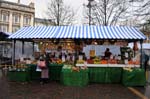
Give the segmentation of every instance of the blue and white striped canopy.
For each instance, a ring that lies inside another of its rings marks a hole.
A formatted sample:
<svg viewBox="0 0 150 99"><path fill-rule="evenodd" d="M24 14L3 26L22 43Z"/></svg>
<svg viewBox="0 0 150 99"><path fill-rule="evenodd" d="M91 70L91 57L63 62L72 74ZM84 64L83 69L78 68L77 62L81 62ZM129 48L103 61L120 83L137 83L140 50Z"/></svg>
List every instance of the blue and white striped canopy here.
<svg viewBox="0 0 150 99"><path fill-rule="evenodd" d="M34 27L32 26L28 27L24 27L19 30L15 33L9 36L10 39L47 39L56 38L65 39L69 38L74 39L87 39L85 38L92 39L119 39L136 40L141 40L146 39L146 36L136 28L127 26L97 26L91 25L93 26L38 26Z"/></svg>

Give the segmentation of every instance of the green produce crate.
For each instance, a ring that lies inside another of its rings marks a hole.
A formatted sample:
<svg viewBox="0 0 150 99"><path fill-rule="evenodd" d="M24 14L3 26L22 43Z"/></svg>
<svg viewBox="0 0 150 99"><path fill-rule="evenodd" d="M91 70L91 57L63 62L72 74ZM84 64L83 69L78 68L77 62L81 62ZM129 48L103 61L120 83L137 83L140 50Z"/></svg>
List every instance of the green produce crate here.
<svg viewBox="0 0 150 99"><path fill-rule="evenodd" d="M89 80L88 77L88 70L80 70L79 72L70 70L71 69L62 69L61 76L61 81L64 85L69 86L80 86L80 87L88 85Z"/></svg>
<svg viewBox="0 0 150 99"><path fill-rule="evenodd" d="M146 82L146 77L144 69L136 68L135 67L132 71L124 70L123 71L122 80L122 84L126 86L145 86Z"/></svg>
<svg viewBox="0 0 150 99"><path fill-rule="evenodd" d="M30 70L30 75L32 80L39 80L41 77L41 72L37 71L36 72L37 65L35 64L30 64L26 65L29 66Z"/></svg>
<svg viewBox="0 0 150 99"><path fill-rule="evenodd" d="M63 64L50 64L49 67L49 74L50 80L59 81L60 81L61 73L61 69L62 71Z"/></svg>
<svg viewBox="0 0 150 99"><path fill-rule="evenodd" d="M90 67L89 70L89 80L90 82L99 83L105 83L106 75L106 68L104 67Z"/></svg>
<svg viewBox="0 0 150 99"><path fill-rule="evenodd" d="M89 80L90 82L99 83L120 83L121 82L122 72L122 68L116 67L90 67L89 70Z"/></svg>
<svg viewBox="0 0 150 99"><path fill-rule="evenodd" d="M108 67L106 70L106 77L105 82L108 83L121 83L122 72L122 68L118 67Z"/></svg>
<svg viewBox="0 0 150 99"><path fill-rule="evenodd" d="M12 81L21 82L27 82L31 80L30 76L28 71L9 71L7 77L8 75L8 80Z"/></svg>

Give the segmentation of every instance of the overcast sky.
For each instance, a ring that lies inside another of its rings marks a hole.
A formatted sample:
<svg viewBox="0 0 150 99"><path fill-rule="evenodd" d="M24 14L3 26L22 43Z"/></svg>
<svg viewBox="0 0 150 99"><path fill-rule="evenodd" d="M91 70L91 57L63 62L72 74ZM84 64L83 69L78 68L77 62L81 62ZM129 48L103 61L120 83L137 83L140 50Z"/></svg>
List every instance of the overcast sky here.
<svg viewBox="0 0 150 99"><path fill-rule="evenodd" d="M30 2L34 2L35 4L35 17L44 18L46 18L46 11L48 3L48 1L51 1L49 0L20 0L21 3L24 4L28 5ZM87 4L87 1L89 0L64 0L64 3L73 7L78 17L77 20L79 25L81 22L82 12L83 4ZM19 0L4 0L7 1L16 2Z"/></svg>

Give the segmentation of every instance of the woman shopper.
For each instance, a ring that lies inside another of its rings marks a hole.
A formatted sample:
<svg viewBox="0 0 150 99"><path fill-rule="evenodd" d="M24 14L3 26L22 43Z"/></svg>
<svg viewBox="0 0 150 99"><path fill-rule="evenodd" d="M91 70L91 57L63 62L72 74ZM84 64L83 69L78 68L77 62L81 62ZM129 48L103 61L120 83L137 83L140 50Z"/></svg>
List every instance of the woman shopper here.
<svg viewBox="0 0 150 99"><path fill-rule="evenodd" d="M40 81L41 84L48 83L49 77L49 67L48 67L50 62L50 58L48 52L47 54L42 56L42 59L40 59L40 62L44 62L41 64L43 64L43 68L41 65L40 69L41 67L41 83ZM44 67L44 65L45 65L45 66Z"/></svg>

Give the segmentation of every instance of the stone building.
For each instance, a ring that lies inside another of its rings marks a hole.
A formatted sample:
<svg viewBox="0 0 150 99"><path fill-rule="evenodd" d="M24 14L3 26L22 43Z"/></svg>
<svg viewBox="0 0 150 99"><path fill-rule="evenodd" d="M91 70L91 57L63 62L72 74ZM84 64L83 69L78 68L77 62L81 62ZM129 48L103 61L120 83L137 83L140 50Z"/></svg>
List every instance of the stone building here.
<svg viewBox="0 0 150 99"><path fill-rule="evenodd" d="M11 2L0 0L0 31L3 32L8 32L12 33L17 31L19 29L24 26L34 26L34 22L35 12L34 3L32 2L28 5L21 4L20 1L21 0L17 0L19 1L17 3Z"/></svg>

